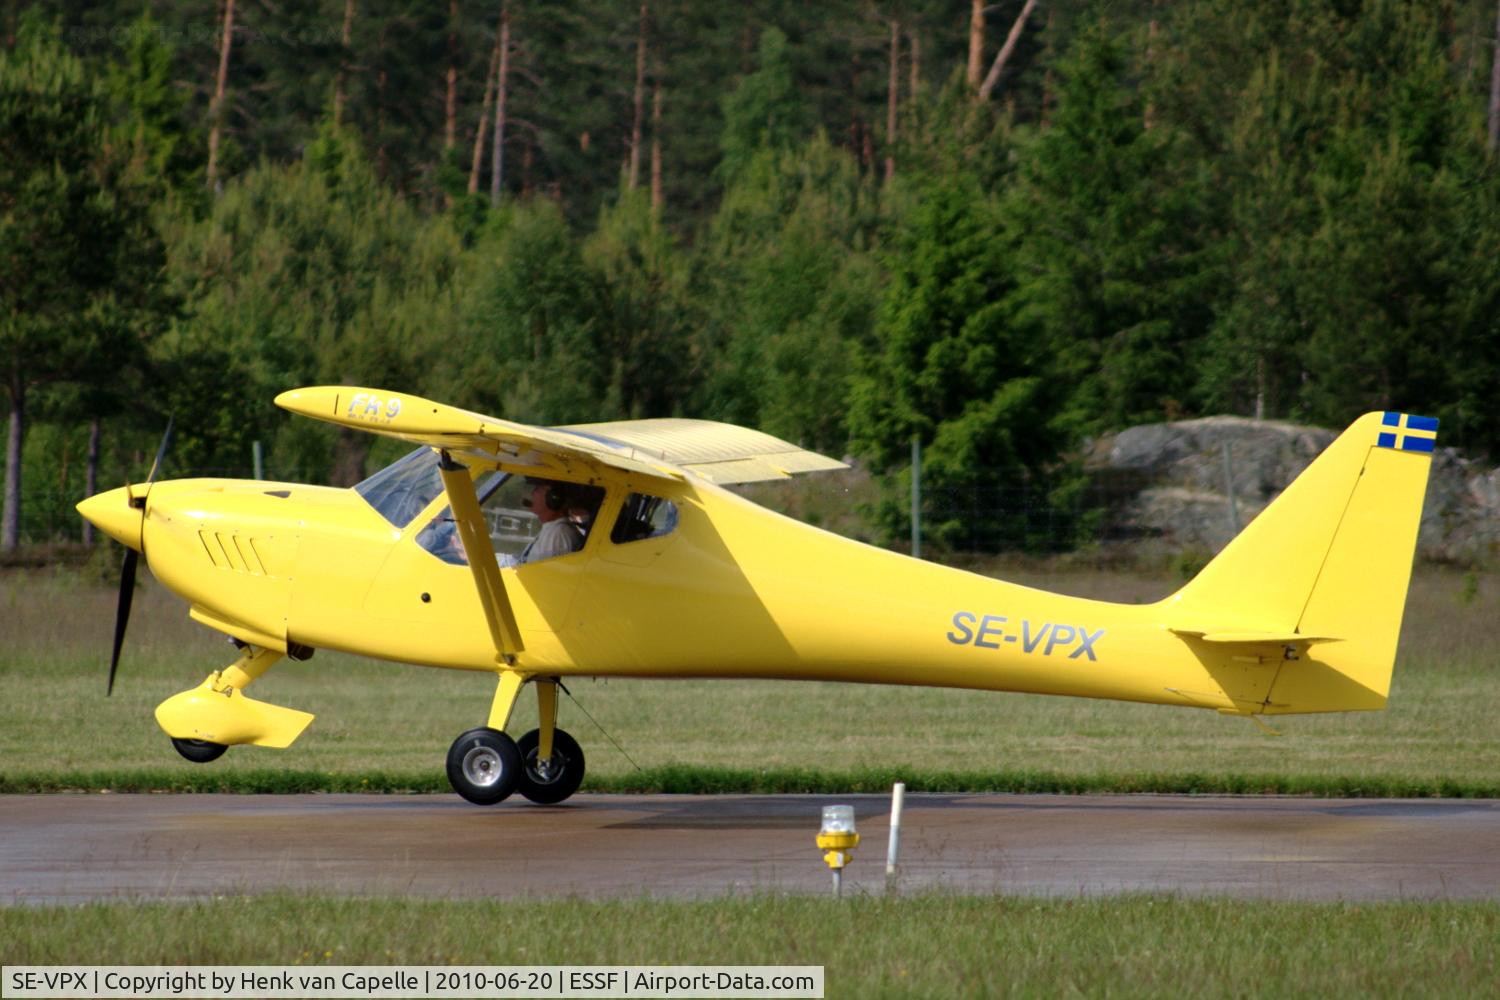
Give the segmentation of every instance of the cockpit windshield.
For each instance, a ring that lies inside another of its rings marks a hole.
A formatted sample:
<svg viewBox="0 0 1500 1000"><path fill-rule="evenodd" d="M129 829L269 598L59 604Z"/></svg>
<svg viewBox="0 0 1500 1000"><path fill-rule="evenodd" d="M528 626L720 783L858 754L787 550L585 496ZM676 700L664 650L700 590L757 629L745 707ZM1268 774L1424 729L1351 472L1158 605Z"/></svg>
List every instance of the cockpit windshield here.
<svg viewBox="0 0 1500 1000"><path fill-rule="evenodd" d="M438 466L438 456L431 448L420 447L353 487L358 494L395 527L404 528L440 494L443 488Z"/></svg>

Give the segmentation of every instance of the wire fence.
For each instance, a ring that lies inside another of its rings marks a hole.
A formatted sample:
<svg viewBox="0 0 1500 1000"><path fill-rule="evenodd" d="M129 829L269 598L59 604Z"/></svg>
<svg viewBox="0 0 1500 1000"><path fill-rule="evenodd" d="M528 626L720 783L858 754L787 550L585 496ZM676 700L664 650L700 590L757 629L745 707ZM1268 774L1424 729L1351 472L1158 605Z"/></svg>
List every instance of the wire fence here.
<svg viewBox="0 0 1500 1000"><path fill-rule="evenodd" d="M1047 494L1027 485L923 488L918 518L923 556L942 559L946 554L1019 552L1053 554L1144 544L1166 552L1182 549L1216 550L1237 532L1240 520L1260 505L1201 493L1186 497L1118 481L1091 480L1064 494ZM752 484L738 490L764 506L842 535L906 551L910 549L912 511L909 481L903 477L880 479L856 470L769 484ZM83 542L85 523L74 507L86 496L81 486L62 490L51 484L23 488L20 516L22 546L64 545ZM252 479L249 468L172 470L172 478L209 477ZM1021 473L986 469L988 482L1022 481ZM293 482L308 480L270 470L268 477ZM100 482L101 490L122 484Z"/></svg>
<svg viewBox="0 0 1500 1000"><path fill-rule="evenodd" d="M19 523L20 542L24 546L52 546L83 542L86 523L76 510L76 505L88 496L81 482L71 483L65 488L58 488L53 482L34 486L31 479L24 479L22 484ZM225 478L251 479L254 471L248 467L210 468L187 470L169 470L172 478L220 477ZM101 476L98 486L100 492L126 485L122 482L107 481Z"/></svg>

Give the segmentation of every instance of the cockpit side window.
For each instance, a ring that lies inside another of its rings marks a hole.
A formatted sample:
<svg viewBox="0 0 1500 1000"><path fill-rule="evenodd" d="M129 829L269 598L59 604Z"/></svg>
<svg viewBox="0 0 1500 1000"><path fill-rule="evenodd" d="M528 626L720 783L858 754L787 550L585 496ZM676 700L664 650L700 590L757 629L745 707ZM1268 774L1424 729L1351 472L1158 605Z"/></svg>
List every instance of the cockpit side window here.
<svg viewBox="0 0 1500 1000"><path fill-rule="evenodd" d="M502 473L492 473L475 484L495 557L501 566L514 566L582 548L605 495L601 487L556 482L543 498L557 503L546 516L547 522L559 522L543 539L544 520L531 507L536 491L536 480ZM458 565L468 564L450 508L445 507L417 535L417 543L443 561ZM565 540L568 544L558 544L558 538Z"/></svg>
<svg viewBox="0 0 1500 1000"><path fill-rule="evenodd" d="M617 545L665 535L676 529L678 518L677 506L667 499L639 493L631 493L627 498L611 531L610 540Z"/></svg>
<svg viewBox="0 0 1500 1000"><path fill-rule="evenodd" d="M396 528L404 528L443 491L436 452L422 446L356 485L355 491Z"/></svg>

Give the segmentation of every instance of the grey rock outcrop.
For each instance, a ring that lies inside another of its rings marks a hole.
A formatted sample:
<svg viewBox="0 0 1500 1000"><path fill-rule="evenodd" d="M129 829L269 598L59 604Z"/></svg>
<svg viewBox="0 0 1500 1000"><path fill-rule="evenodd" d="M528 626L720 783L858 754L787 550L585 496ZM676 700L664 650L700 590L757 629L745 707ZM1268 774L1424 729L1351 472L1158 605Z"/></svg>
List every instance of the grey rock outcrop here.
<svg viewBox="0 0 1500 1000"><path fill-rule="evenodd" d="M1084 461L1099 494L1110 500L1107 532L1113 539L1172 548L1218 549L1278 495L1337 435L1332 431L1281 422L1220 416L1135 427L1095 440ZM1434 456L1418 542L1418 556L1430 560L1469 564L1493 563L1500 554L1500 470L1484 466L1450 448L1440 448Z"/></svg>

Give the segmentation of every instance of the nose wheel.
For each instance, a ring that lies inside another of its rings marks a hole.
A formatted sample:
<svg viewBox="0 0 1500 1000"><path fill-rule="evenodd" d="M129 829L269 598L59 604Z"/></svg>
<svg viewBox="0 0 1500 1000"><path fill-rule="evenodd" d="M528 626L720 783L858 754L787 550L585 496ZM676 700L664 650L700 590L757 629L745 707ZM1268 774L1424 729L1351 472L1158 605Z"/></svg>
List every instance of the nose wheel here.
<svg viewBox="0 0 1500 1000"><path fill-rule="evenodd" d="M534 729L521 737L517 745L523 766L516 787L524 797L538 804L555 804L563 801L576 792L584 776L585 765L583 752L575 740L563 730L554 729L550 758L539 758L540 733Z"/></svg>
<svg viewBox="0 0 1500 1000"><path fill-rule="evenodd" d="M227 746L223 744L195 739L189 739L171 738L172 745L183 758L194 763L208 763L217 759L225 753Z"/></svg>
<svg viewBox="0 0 1500 1000"><path fill-rule="evenodd" d="M516 789L522 768L521 757L515 741L504 732L486 727L468 730L455 740L447 754L447 775L454 790L465 799L476 804L487 805L501 802Z"/></svg>

